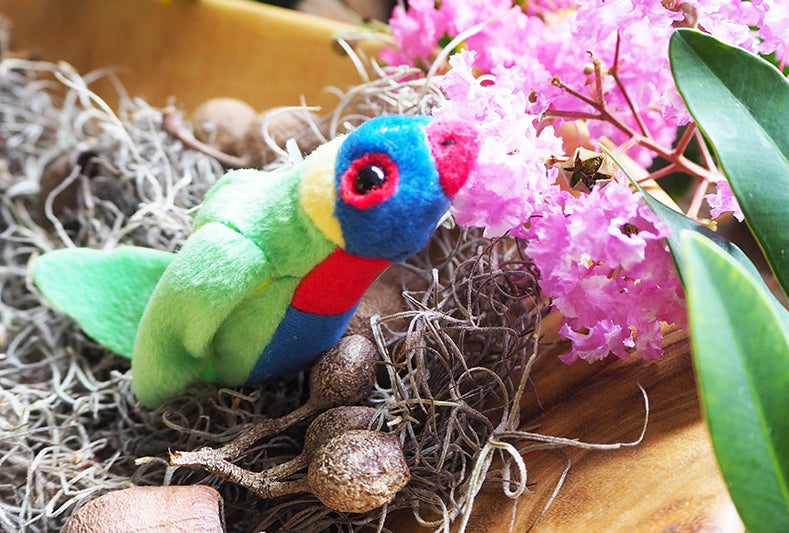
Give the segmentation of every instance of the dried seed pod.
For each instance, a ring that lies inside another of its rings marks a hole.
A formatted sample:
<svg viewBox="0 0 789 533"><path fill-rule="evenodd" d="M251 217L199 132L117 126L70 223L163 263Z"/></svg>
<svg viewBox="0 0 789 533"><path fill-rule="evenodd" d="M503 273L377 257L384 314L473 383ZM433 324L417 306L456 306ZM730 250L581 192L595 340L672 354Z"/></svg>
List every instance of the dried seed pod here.
<svg viewBox="0 0 789 533"><path fill-rule="evenodd" d="M316 407L321 408L355 404L365 399L371 392L374 382L374 364L377 351L374 345L366 338L359 335L345 336L322 356L314 365L310 374L310 398L307 405L311 404Z"/></svg>
<svg viewBox="0 0 789 533"><path fill-rule="evenodd" d="M254 491L266 499L272 485L308 467L315 451L332 438L353 429L366 429L370 424L376 412L375 408L360 406L340 406L328 410L314 419L307 430L302 452L291 460L274 466L258 473L249 472L233 465L223 458L221 449L204 448L195 452L176 452L171 454L171 465L176 466L200 466Z"/></svg>
<svg viewBox="0 0 789 533"><path fill-rule="evenodd" d="M331 439L350 430L357 429L367 429L376 413L376 409L364 406L339 406L326 411L315 418L306 431L302 452L291 460L263 471L259 474L272 481L283 479L309 466L311 460L318 449Z"/></svg>
<svg viewBox="0 0 789 533"><path fill-rule="evenodd" d="M317 449L308 469L307 483L311 492L329 507L340 512L359 513L367 512L392 501L397 493L409 482L410 475L399 439L396 435L363 429L346 431L333 438Z"/></svg>
<svg viewBox="0 0 789 533"><path fill-rule="evenodd" d="M242 155L242 143L247 131L257 116L257 112L247 103L235 98L220 97L211 99L200 105L194 112L192 116L192 122L195 138L228 154L236 156Z"/></svg>
<svg viewBox="0 0 789 533"><path fill-rule="evenodd" d="M360 423L368 423L375 409L365 408L368 412L349 413L349 407L336 408L333 413L314 426L314 433L301 454L292 460L261 472L248 471L218 456L215 450L206 448L195 452L173 452L170 463L175 466L199 466L232 482L249 489L265 499L301 492L313 493L324 505L340 512L357 513L367 512L392 501L396 495L411 479L399 438L391 434L359 428ZM307 475L292 481L282 480L308 465Z"/></svg>
<svg viewBox="0 0 789 533"><path fill-rule="evenodd" d="M259 168L276 160L278 156L274 149L268 144L264 135L265 128L270 139L281 149L290 138L294 139L303 153L309 153L326 141L317 136L310 123L320 124L320 119L317 115L306 110L296 109L273 108L259 114L249 126L241 143L240 155L248 161L252 167Z"/></svg>
<svg viewBox="0 0 789 533"><path fill-rule="evenodd" d="M189 486L153 486L137 487L111 492L89 502L74 513L60 533L103 533L109 531L133 531L185 533L221 533L225 532L222 498L215 489L202 485Z"/></svg>
<svg viewBox="0 0 789 533"><path fill-rule="evenodd" d="M615 165L608 155L600 153L581 147L579 147L568 160L563 165L559 166L559 172L564 176L571 188L579 188L586 191L590 191L596 182L612 180L615 173Z"/></svg>
<svg viewBox="0 0 789 533"><path fill-rule="evenodd" d="M303 453L311 458L320 447L336 436L354 429L367 429L376 413L376 408L361 406L340 406L328 410L315 418L306 431L304 440Z"/></svg>
<svg viewBox="0 0 789 533"><path fill-rule="evenodd" d="M264 437L274 435L309 416L332 407L359 403L370 394L374 381L374 367L377 351L371 341L359 335L350 335L341 339L317 360L310 373L310 398L306 403L285 416L274 419L262 419L233 441L216 450L216 456L225 459L234 459L258 440Z"/></svg>

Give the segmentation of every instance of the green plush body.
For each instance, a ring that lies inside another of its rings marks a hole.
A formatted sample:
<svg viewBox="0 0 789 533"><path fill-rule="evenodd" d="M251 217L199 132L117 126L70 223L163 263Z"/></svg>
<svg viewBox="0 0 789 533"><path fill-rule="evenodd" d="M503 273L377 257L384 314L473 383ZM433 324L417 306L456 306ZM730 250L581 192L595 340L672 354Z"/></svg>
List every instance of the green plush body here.
<svg viewBox="0 0 789 533"><path fill-rule="evenodd" d="M35 275L37 285L68 314L75 317L91 337L120 354L131 357L134 394L146 405L157 405L200 378L236 386L244 383L285 313L301 279L337 247L319 231L301 207L298 191L301 180L301 164L270 173L248 170L230 171L210 189L196 218L193 232L177 255L139 247L121 247L111 251L64 249L47 254L36 261ZM84 285L86 268L91 271L90 284L80 291L73 291L74 284ZM58 289L68 293L58 298Z"/></svg>
<svg viewBox="0 0 789 533"><path fill-rule="evenodd" d="M393 115L371 119L346 136L327 142L295 165L271 172L248 169L230 171L209 190L197 215L192 233L177 254L136 247L121 247L108 252L82 248L58 250L44 254L33 262L33 277L38 287L58 309L75 319L93 340L132 359L133 391L142 404L157 406L201 378L232 386L259 382L306 366L341 337L364 291L380 271L422 249L473 167L478 148L475 130L465 123L433 121L430 117Z"/></svg>
<svg viewBox="0 0 789 533"><path fill-rule="evenodd" d="M141 320L132 360L135 394L143 403L154 404L173 395L198 378L213 380L232 386L244 383L284 315L300 281L313 267L331 253L335 246L323 236L303 211L299 202L300 166L269 174L243 170L228 172L209 192L195 221L195 230L160 279ZM167 353L166 359L156 354Z"/></svg>

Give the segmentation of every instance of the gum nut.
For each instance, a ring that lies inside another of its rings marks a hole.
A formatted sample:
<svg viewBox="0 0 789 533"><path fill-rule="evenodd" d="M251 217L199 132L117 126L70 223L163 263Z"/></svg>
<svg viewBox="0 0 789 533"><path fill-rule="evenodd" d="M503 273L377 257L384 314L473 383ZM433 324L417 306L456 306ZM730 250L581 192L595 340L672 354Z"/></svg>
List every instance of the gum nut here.
<svg viewBox="0 0 789 533"><path fill-rule="evenodd" d="M360 335L351 335L342 338L323 355L317 361L310 372L310 395L321 405L328 407L342 405L352 405L365 399L371 392L374 381L374 369L377 352L376 348L371 341Z"/></svg>
<svg viewBox="0 0 789 533"><path fill-rule="evenodd" d="M370 424L376 413L376 409L372 407L360 406L338 406L330 409L317 416L309 426L305 434L303 450L311 457L322 446L334 437L352 429L366 429Z"/></svg>
<svg viewBox="0 0 789 533"><path fill-rule="evenodd" d="M362 513L370 511L392 501L398 491L404 487L410 479L410 475L399 439L396 435L370 430L361 429L349 431L333 438L317 450L308 469L308 482L311 492L326 506L339 512Z"/></svg>
<svg viewBox="0 0 789 533"><path fill-rule="evenodd" d="M257 112L247 103L236 98L212 98L199 106L192 115L192 123L195 137L199 140L216 148L225 153L237 156L241 154L242 141L247 131L257 116Z"/></svg>
<svg viewBox="0 0 789 533"><path fill-rule="evenodd" d="M75 512L68 521L61 533L94 533L144 531L148 533L224 533L223 500L216 490L208 486L197 485L193 486L143 486L110 492L89 502Z"/></svg>
<svg viewBox="0 0 789 533"><path fill-rule="evenodd" d="M250 125L244 137L241 147L241 156L247 158L253 166L259 168L276 160L279 155L266 142L263 131L266 127L271 140L283 150L287 141L293 137L302 153L308 154L324 142L317 136L311 127L310 122L320 125L321 121L319 115L300 109L283 111L282 108L273 108L259 114ZM323 131L324 137L328 133Z"/></svg>

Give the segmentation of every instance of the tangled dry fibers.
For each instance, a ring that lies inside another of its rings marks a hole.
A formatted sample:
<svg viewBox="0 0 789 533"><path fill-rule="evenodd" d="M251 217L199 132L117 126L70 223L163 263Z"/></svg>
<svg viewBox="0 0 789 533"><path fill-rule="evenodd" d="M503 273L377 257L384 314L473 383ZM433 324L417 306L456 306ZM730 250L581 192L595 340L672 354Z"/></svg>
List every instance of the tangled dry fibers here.
<svg viewBox="0 0 789 533"><path fill-rule="evenodd" d="M410 509L418 521L440 532L459 519L464 528L474 497L485 483L493 484L514 500L526 491L526 468L521 454L531 449L575 444L522 431L517 408L529 388L529 368L537 356L540 319L547 311L531 265L514 239L491 241L474 232L440 228L429 249L401 267L415 283L403 286L403 312L370 320L381 358L376 387L366 403L378 408L375 426L400 434L413 479L389 506L363 515L343 515L326 508L312 496L298 495L263 501L247 491L196 469L170 467L167 451L219 445L236 437L257 418L280 416L304 402L307 392L303 372L256 387L229 390L212 384L198 384L155 412L143 408L131 397L129 363L96 345L69 319L50 307L31 283L29 263L42 252L66 246L102 248L131 244L176 251L191 229L191 213L224 169L212 158L187 148L162 130L162 110L122 96L119 110L112 110L88 88L93 78L107 73L81 75L68 65L4 58L0 64L0 460L0 528L4 531L58 531L73 511L97 495L133 485L206 484L217 487L224 498L228 531L388 531L384 518L395 509ZM352 91L342 94L337 110L327 118L331 134L348 129L368 116L385 112L425 112L441 98L426 77L378 70ZM258 471L291 458L300 452L306 422L249 449L238 463Z"/></svg>

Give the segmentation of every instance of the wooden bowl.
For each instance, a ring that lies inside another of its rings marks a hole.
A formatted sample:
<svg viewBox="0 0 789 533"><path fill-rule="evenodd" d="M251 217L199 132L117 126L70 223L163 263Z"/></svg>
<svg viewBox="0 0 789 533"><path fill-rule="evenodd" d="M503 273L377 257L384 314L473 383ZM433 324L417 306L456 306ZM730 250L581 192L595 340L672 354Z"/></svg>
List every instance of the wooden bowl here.
<svg viewBox="0 0 789 533"><path fill-rule="evenodd" d="M171 98L190 111L206 99L222 96L242 99L260 111L279 105L299 105L302 95L308 105L320 105L329 110L338 102L337 97L325 91L332 86L344 89L361 81L348 56L332 42L336 35L367 33L364 29L293 11L241 0L0 0L0 12L11 21L14 48L53 61L64 60L75 66L81 74L99 68L113 67L123 85L132 97L141 96L152 106L165 106ZM101 81L94 90L113 105L117 99L116 92L109 82ZM368 49L376 50L375 43L368 43Z"/></svg>

